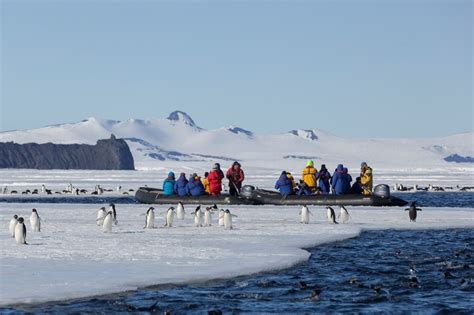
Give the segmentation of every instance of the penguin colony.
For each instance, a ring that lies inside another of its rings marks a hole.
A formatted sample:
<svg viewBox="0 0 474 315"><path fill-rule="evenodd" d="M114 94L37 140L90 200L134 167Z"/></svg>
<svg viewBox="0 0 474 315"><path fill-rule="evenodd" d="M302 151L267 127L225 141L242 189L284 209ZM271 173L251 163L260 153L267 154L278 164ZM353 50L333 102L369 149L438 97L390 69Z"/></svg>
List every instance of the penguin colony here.
<svg viewBox="0 0 474 315"><path fill-rule="evenodd" d="M62 190L58 191L54 191L51 189L47 189L45 185L43 184L40 189L26 189L22 191L13 190L9 190L8 186L0 187L0 194L9 194L16 195L14 194L30 195L71 195L75 196L91 194L89 195L101 195L105 193L105 192L110 193L115 191L118 194L127 196L131 193L135 191L134 189L129 189L125 191L121 186L117 186L115 190L102 188L100 185L96 185L92 191L85 189L81 189L75 186L70 183Z"/></svg>
<svg viewBox="0 0 474 315"><path fill-rule="evenodd" d="M195 227L211 227L214 213L217 212L218 222L218 226L223 226L225 230L233 230L233 218L237 217L228 209L221 209L215 204L210 207L206 207L204 212L199 204L192 213ZM118 225L116 205L113 203L109 203L108 208L102 207L97 211L96 222L97 226L101 227L103 232L110 233L113 231L113 226ZM26 240L27 230L24 218L15 214L9 223L9 234L15 240L17 244L27 244ZM161 213L165 219L164 228L172 228L175 216L179 220L184 220L186 212L183 203L180 201L176 207L170 207L165 213ZM336 219L336 212L331 206L326 206L328 224L339 224L338 218L342 224L347 224L352 218L347 209L343 206L339 206L339 214ZM145 218L145 224L143 229L155 229L155 208L150 206L144 214ZM41 218L37 210L33 208L30 217L30 223L31 231L36 232L41 232ZM310 217L314 215L307 206L303 206L299 213L301 224L310 224ZM409 211L409 216L410 222L416 222L417 212L423 209L418 208L416 202L413 202L410 207L404 210Z"/></svg>

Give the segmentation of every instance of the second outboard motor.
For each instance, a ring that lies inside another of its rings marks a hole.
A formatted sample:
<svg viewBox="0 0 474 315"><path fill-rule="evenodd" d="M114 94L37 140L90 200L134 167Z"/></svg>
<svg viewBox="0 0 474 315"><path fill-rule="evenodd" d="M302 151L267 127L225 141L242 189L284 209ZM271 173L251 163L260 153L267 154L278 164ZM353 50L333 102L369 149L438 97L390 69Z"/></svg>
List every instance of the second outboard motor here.
<svg viewBox="0 0 474 315"><path fill-rule="evenodd" d="M249 200L253 198L253 194L255 190L255 187L251 185L244 185L241 189L240 193L240 197L244 198Z"/></svg>
<svg viewBox="0 0 474 315"><path fill-rule="evenodd" d="M376 196L383 198L389 198L390 196L390 189L388 185L384 184L380 184L376 186L375 187L373 193Z"/></svg>

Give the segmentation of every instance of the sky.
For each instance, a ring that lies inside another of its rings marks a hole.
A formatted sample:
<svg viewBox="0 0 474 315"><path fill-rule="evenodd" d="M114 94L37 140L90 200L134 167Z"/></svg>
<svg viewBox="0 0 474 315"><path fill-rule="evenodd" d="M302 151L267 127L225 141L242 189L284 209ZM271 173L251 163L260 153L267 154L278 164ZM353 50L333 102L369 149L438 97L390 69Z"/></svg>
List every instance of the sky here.
<svg viewBox="0 0 474 315"><path fill-rule="evenodd" d="M471 1L402 0L370 1L208 1L16 1L0 0L1 18L0 131L36 128L51 124L79 121L91 116L120 120L132 118L164 118L175 109L186 111L202 128L211 129L232 125L262 133L280 132L300 128L325 130L337 135L353 137L430 137L443 136L473 131L473 6Z"/></svg>

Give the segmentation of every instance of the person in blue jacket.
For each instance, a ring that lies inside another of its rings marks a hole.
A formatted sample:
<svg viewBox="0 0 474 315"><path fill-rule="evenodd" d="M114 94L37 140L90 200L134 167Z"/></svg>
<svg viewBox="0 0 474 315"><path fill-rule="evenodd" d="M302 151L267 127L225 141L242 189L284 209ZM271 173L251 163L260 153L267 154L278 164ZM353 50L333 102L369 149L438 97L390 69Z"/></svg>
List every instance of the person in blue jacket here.
<svg viewBox="0 0 474 315"><path fill-rule="evenodd" d="M343 194L345 193L346 185L346 180L347 180L344 176L344 168L342 164L339 164L336 169L332 177L332 181L331 182L333 190L333 193L338 194Z"/></svg>
<svg viewBox="0 0 474 315"><path fill-rule="evenodd" d="M163 183L163 189L164 195L169 196L174 195L175 177L175 176L174 172L170 171L168 174L168 176Z"/></svg>
<svg viewBox="0 0 474 315"><path fill-rule="evenodd" d="M293 190L293 184L292 180L288 178L286 171L282 171L282 172L278 180L275 185L275 189L278 189L283 197L285 197L292 194Z"/></svg>
<svg viewBox="0 0 474 315"><path fill-rule="evenodd" d="M176 182L174 188L175 193L182 197L185 196L186 196L186 186L188 182L188 181L185 176L185 173L181 173L180 176Z"/></svg>
<svg viewBox="0 0 474 315"><path fill-rule="evenodd" d="M190 196L198 196L203 195L205 191L201 181L196 179L197 175L196 174L192 174L194 175L191 175L189 180L186 186L185 191L186 189L186 194Z"/></svg>
<svg viewBox="0 0 474 315"><path fill-rule="evenodd" d="M318 181L318 186L320 190L320 192L324 194L328 194L330 191L330 182L331 176L328 170L327 169L325 164L322 164L319 172L318 172L316 177Z"/></svg>
<svg viewBox="0 0 474 315"><path fill-rule="evenodd" d="M349 192L351 188L352 177L351 176L348 172L348 170L345 166L343 169L344 179L344 185L345 183L344 189L344 193L349 193Z"/></svg>

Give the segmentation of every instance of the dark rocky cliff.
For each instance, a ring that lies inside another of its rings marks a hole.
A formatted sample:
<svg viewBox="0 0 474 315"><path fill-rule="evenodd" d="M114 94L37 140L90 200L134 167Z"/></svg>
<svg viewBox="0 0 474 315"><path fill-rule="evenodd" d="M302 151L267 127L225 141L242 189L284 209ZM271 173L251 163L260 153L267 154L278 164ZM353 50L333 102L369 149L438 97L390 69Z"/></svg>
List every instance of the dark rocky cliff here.
<svg viewBox="0 0 474 315"><path fill-rule="evenodd" d="M0 168L22 168L45 169L81 169L104 170L134 170L134 162L133 157L127 144L123 139L117 139L112 134L110 139L97 140L96 145L78 144L57 144L49 143L41 144L33 143L19 144L12 142L0 143Z"/></svg>

